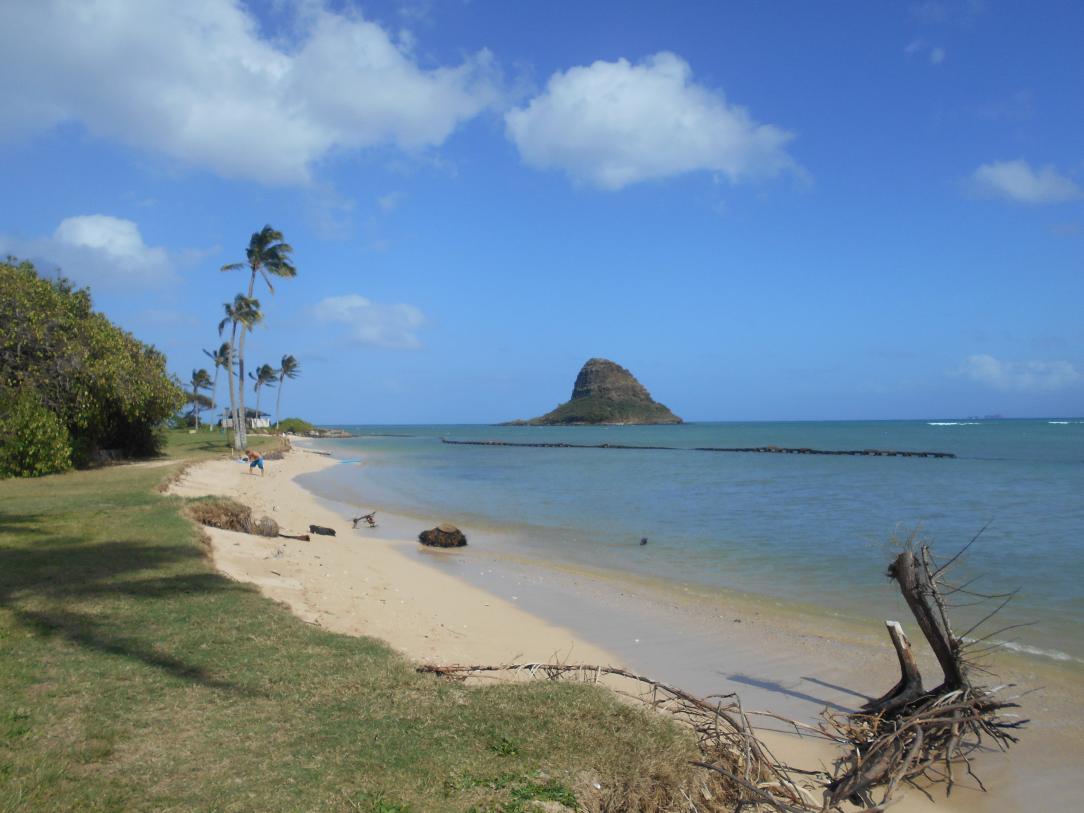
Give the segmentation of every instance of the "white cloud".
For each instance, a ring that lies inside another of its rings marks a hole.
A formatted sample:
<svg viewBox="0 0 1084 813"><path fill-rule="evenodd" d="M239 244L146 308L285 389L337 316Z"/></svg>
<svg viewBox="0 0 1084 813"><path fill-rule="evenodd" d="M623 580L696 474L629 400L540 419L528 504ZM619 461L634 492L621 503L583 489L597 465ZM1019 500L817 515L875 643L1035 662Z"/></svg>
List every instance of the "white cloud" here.
<svg viewBox="0 0 1084 813"><path fill-rule="evenodd" d="M1025 160L1014 160L988 163L980 166L971 177L971 186L980 194L1026 203L1053 203L1081 198L1082 190L1073 180L1057 172L1053 166L1047 165L1035 171Z"/></svg>
<svg viewBox="0 0 1084 813"><path fill-rule="evenodd" d="M1047 392L1065 389L1084 380L1084 376L1069 361L1003 361L986 354L969 356L958 372L981 384L1003 391L1036 392Z"/></svg>
<svg viewBox="0 0 1084 813"><path fill-rule="evenodd" d="M171 257L165 248L146 246L136 222L101 214L71 216L60 223L51 237L27 239L0 235L0 254L9 254L59 267L63 274L79 284L118 289L154 287L175 280Z"/></svg>
<svg viewBox="0 0 1084 813"><path fill-rule="evenodd" d="M227 176L277 183L307 182L312 164L332 152L387 144L412 151L439 145L461 124L497 100L496 72L490 52L482 50L452 67L421 68L412 57L407 41L352 13L337 14L318 3L302 4L290 44L262 38L257 20L236 0L179 2L150 0L128 3L93 0L73 4L57 0L0 3L0 30L5 31L5 68L0 74L0 98L5 114L0 123L0 138L25 136L68 122L78 122L96 136L164 154Z"/></svg>
<svg viewBox="0 0 1084 813"><path fill-rule="evenodd" d="M931 45L922 39L915 39L905 47L904 52L909 56L913 56L925 54L930 64L935 66L943 63L947 56L947 52L944 47Z"/></svg>
<svg viewBox="0 0 1084 813"><path fill-rule="evenodd" d="M674 53L660 52L635 65L624 59L575 67L551 76L544 91L524 107L511 110L505 117L507 131L525 163L536 168L561 168L573 177L612 191L637 182L701 170L722 173L735 182L752 178L773 176L797 166L783 148L792 136L776 126L756 123L745 108L729 104L722 94L693 82L690 66Z"/></svg>
<svg viewBox="0 0 1084 813"><path fill-rule="evenodd" d="M348 294L342 296L325 298L313 310L314 314L326 321L348 325L350 338L359 344L398 349L414 349L422 346L417 332L426 322L425 316L417 307L407 304L385 304L375 303L364 297L356 294Z"/></svg>
<svg viewBox="0 0 1084 813"><path fill-rule="evenodd" d="M405 198L405 194L399 191L389 193L378 198L377 202L380 209L385 213L389 213L395 210L402 202Z"/></svg>
<svg viewBox="0 0 1084 813"><path fill-rule="evenodd" d="M925 2L913 3L910 7L911 16L921 23L934 24L952 23L966 26L971 24L979 16L987 11L987 0L926 0Z"/></svg>

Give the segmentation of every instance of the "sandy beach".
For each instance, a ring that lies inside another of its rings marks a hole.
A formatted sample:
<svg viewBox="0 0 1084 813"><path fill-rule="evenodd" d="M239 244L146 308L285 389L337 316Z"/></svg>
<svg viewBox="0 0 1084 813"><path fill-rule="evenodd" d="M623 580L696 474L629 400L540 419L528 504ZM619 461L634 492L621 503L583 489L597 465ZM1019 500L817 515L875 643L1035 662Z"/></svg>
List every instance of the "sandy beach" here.
<svg viewBox="0 0 1084 813"><path fill-rule="evenodd" d="M307 533L310 523L334 528L337 536L312 535L310 542L259 537L207 527L216 567L231 578L256 584L265 595L289 606L300 618L335 632L379 638L415 661L457 663L549 662L553 660L619 664L617 656L585 641L567 629L552 625L518 608L514 603L491 595L439 570L422 566L401 551L403 541L379 537L379 531L356 531L348 519L328 509L315 497L292 481L298 475L337 465L331 458L295 448L281 460L267 461L265 476L250 475L248 467L234 460L210 461L191 466L169 491L182 496L227 495L251 507L255 516L268 515L288 534ZM434 550L433 557L453 555Z"/></svg>
<svg viewBox="0 0 1084 813"><path fill-rule="evenodd" d="M340 465L335 459L298 446L267 465L266 476L250 475L248 467L229 459L192 465L170 490L181 496L228 495L275 519L286 533L306 533L310 523L335 528L336 537L313 535L310 542L264 538L208 528L216 568L232 578L257 585L266 596L282 602L304 620L335 632L376 637L415 661L437 663L579 662L623 666L700 692L739 691L746 708L765 709L810 722L820 708L851 709L871 692L891 685L896 678L891 650L875 629L863 636L831 635L753 604L727 606L659 592L654 586L611 583L600 574L486 566L471 552L423 551L405 532L405 525L378 514L378 529L353 529L346 513L302 488L294 478ZM949 802L935 793L936 805L913 792L896 809L1010 811L1025 809L1032 792L1041 785L1051 806L1069 798L1069 782L1051 787L1051 779L1064 767L1067 753L1078 752L1071 688L1053 681L1026 711L1046 717L1031 729L1011 759L992 753L979 768L992 793L960 787ZM810 766L830 761L834 752L828 744L777 732L767 732L773 747L791 763ZM704 662L673 674L692 638L703 645ZM1014 675L1022 685L1034 685L1039 676Z"/></svg>

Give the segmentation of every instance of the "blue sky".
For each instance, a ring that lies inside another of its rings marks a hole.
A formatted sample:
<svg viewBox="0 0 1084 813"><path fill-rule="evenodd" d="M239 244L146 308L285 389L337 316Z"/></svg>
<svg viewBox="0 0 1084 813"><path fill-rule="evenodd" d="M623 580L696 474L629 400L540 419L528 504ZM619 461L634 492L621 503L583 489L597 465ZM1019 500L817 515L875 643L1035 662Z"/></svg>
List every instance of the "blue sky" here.
<svg viewBox="0 0 1084 813"><path fill-rule="evenodd" d="M909 3L270 2L63 2L15 0L0 7L7 52L0 73L0 168L8 192L0 203L0 251L35 260L91 287L96 303L114 320L166 352L172 369L185 378L218 341L216 325L243 279L217 269L242 258L250 234L270 222L294 245L299 276L260 294L267 320L249 340L248 366L294 354L303 374L284 391L283 410L321 422L486 422L538 415L566 398L582 361L602 355L629 367L659 400L690 420L908 418L1000 413L1014 417L1084 414L1084 200L1083 5L940 0Z"/></svg>

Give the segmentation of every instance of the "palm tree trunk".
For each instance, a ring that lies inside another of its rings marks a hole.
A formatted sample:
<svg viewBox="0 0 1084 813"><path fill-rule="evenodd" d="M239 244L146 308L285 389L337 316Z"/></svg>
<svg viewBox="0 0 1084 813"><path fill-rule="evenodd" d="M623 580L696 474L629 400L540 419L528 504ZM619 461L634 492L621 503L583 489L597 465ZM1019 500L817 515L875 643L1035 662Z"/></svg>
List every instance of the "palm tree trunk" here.
<svg viewBox="0 0 1084 813"><path fill-rule="evenodd" d="M212 416L217 412L217 380L220 372L220 368L216 363L212 387ZM212 431L210 425L209 426L209 431Z"/></svg>
<svg viewBox="0 0 1084 813"><path fill-rule="evenodd" d="M196 399L194 403L195 415L195 429L198 431L200 424L200 411L199 394L197 388L194 393Z"/></svg>
<svg viewBox="0 0 1084 813"><path fill-rule="evenodd" d="M244 400L244 383L245 379L244 352L245 339L248 331L246 327L242 325L238 353L238 377L239 381L238 394L238 406L241 418L239 430L240 434L240 448L247 449L247 417Z"/></svg>
<svg viewBox="0 0 1084 813"><path fill-rule="evenodd" d="M230 413L232 426L234 434L233 441L234 448L238 451L242 448L239 430L237 399L235 389L235 376L233 366L233 359L236 340L237 328L237 322L234 321L229 348L230 355L229 359L228 374L231 409Z"/></svg>
<svg viewBox="0 0 1084 813"><path fill-rule="evenodd" d="M279 388L276 399L275 428L278 429L280 420L280 409L282 389L284 388L285 376L280 377Z"/></svg>
<svg viewBox="0 0 1084 813"><path fill-rule="evenodd" d="M244 396L245 369L244 364L244 352L245 338L248 331L247 327L242 324L241 336L238 355L239 371L239 407L241 414L241 448L247 449L247 416L245 415ZM251 300L253 296L257 269L253 265L247 297Z"/></svg>

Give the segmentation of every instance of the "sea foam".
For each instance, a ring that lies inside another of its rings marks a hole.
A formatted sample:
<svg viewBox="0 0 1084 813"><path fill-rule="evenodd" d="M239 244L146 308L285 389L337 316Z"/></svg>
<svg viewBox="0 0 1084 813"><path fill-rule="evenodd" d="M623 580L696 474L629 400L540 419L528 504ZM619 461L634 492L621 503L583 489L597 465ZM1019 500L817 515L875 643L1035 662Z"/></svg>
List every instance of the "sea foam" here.
<svg viewBox="0 0 1084 813"><path fill-rule="evenodd" d="M1084 663L1084 660L1075 657L1059 650L1045 649L1016 642L1004 642L993 640L990 644L997 644L1009 650L1029 655L1045 657L1056 661Z"/></svg>

